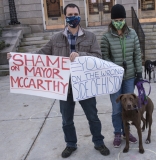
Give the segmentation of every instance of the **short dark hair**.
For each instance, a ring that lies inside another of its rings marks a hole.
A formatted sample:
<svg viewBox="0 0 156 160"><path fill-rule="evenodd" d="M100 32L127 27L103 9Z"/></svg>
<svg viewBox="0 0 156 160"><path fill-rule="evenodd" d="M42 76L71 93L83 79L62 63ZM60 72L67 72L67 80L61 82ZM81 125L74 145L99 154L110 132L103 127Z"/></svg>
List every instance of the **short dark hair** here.
<svg viewBox="0 0 156 160"><path fill-rule="evenodd" d="M78 10L80 15L80 10L78 6L72 3L71 3L67 5L66 5L64 9L64 15L66 15L66 11L68 7L71 8L75 8L75 6Z"/></svg>

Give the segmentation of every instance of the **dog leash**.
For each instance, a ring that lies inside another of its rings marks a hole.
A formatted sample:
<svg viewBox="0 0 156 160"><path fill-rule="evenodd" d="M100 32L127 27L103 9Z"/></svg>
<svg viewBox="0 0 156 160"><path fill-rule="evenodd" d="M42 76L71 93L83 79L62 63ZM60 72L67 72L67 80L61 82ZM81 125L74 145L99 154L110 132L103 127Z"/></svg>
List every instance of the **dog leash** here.
<svg viewBox="0 0 156 160"><path fill-rule="evenodd" d="M151 86L149 81L145 80L141 80L136 84L138 91L139 105L138 109L139 107L140 109L142 104L145 105L146 105L148 101L147 98L149 95L151 91ZM143 86L143 83L148 83L150 87L148 95L146 96L145 90Z"/></svg>

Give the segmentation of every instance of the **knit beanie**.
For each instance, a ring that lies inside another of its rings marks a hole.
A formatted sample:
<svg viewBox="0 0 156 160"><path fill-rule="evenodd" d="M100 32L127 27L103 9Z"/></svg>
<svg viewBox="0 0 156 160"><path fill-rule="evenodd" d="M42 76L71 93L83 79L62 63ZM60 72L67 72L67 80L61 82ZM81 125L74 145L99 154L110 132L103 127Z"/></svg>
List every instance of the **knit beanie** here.
<svg viewBox="0 0 156 160"><path fill-rule="evenodd" d="M111 19L125 18L126 18L126 13L125 9L122 5L118 4L117 4L113 6L111 10Z"/></svg>

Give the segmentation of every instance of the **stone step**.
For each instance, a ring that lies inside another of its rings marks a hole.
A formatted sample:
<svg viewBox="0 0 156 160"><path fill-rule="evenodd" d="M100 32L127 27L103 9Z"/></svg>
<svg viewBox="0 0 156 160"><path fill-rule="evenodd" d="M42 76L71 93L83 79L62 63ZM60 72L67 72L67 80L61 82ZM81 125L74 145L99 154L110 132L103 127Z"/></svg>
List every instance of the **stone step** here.
<svg viewBox="0 0 156 160"><path fill-rule="evenodd" d="M156 44L146 44L145 47L146 50L156 49Z"/></svg>
<svg viewBox="0 0 156 160"><path fill-rule="evenodd" d="M148 25L144 24L146 25L141 25L143 29L150 29L154 28L154 25Z"/></svg>
<svg viewBox="0 0 156 160"><path fill-rule="evenodd" d="M39 45L35 45L25 46L19 47L17 48L22 50L23 49L30 49L41 48L46 44L37 44Z"/></svg>
<svg viewBox="0 0 156 160"><path fill-rule="evenodd" d="M22 38L22 33L21 32L23 31L19 30L21 31L17 30L4 30L2 33L2 37L7 38L11 38L9 37L13 38L11 37L16 37L19 36L17 37Z"/></svg>
<svg viewBox="0 0 156 160"><path fill-rule="evenodd" d="M46 40L50 40L50 39L55 33L54 34L49 36L49 35L35 36L28 37L22 39L22 42L27 42L30 41L28 42L33 41L37 41ZM92 32L96 35L97 39L101 39L102 35L106 32L102 31L103 32L99 31L101 32L94 32L96 33ZM25 37L25 35L23 36Z"/></svg>
<svg viewBox="0 0 156 160"><path fill-rule="evenodd" d="M146 41L151 40L156 40L156 36L145 36L145 39Z"/></svg>
<svg viewBox="0 0 156 160"><path fill-rule="evenodd" d="M55 31L53 32L44 32L40 33L26 34L25 33L24 38L40 37L48 36L52 36L52 35L60 32L56 31L58 32ZM86 29L89 31L97 35L100 35L108 30L106 27L106 29L102 28L104 29Z"/></svg>
<svg viewBox="0 0 156 160"><path fill-rule="evenodd" d="M146 56L145 54L145 59L148 60L153 60L151 61L156 60L156 55L152 54L147 54Z"/></svg>
<svg viewBox="0 0 156 160"><path fill-rule="evenodd" d="M152 45L156 44L156 39L150 40L152 39L147 39L149 40L145 40L145 45Z"/></svg>
<svg viewBox="0 0 156 160"><path fill-rule="evenodd" d="M9 70L0 70L0 76L5 76L9 75Z"/></svg>
<svg viewBox="0 0 156 160"><path fill-rule="evenodd" d="M41 48L27 48L23 49L18 49L17 53L18 52L23 53L31 53L39 50Z"/></svg>
<svg viewBox="0 0 156 160"><path fill-rule="evenodd" d="M34 41L26 42L22 42L21 41L20 46L27 46L34 45L45 44L49 42L49 40L42 40L40 41Z"/></svg>
<svg viewBox="0 0 156 160"><path fill-rule="evenodd" d="M156 36L156 32L148 32L150 33L145 33L145 36Z"/></svg>
<svg viewBox="0 0 156 160"><path fill-rule="evenodd" d="M147 50L146 48L145 53L145 59L148 60L156 60L156 49L149 49Z"/></svg>
<svg viewBox="0 0 156 160"><path fill-rule="evenodd" d="M156 56L156 49L146 49L145 52L145 54L149 55L150 54L155 54Z"/></svg>
<svg viewBox="0 0 156 160"><path fill-rule="evenodd" d="M9 70L9 65L0 65L0 70Z"/></svg>
<svg viewBox="0 0 156 160"><path fill-rule="evenodd" d="M25 34L30 34L31 33L31 29L30 26L21 24L17 25L18 24L14 25L7 25L4 29L4 31L13 30L11 31L15 30L19 30L17 31L22 30L22 33Z"/></svg>
<svg viewBox="0 0 156 160"><path fill-rule="evenodd" d="M52 32L42 32L40 33L27 34L24 34L23 37L26 38L38 37L51 36L55 33Z"/></svg>
<svg viewBox="0 0 156 160"><path fill-rule="evenodd" d="M22 42L25 42L36 41L49 40L51 40L49 39L53 36L41 36L43 37L38 37L24 38L23 37Z"/></svg>
<svg viewBox="0 0 156 160"><path fill-rule="evenodd" d="M154 29L153 28L151 29L143 29L144 33L148 33L153 32Z"/></svg>

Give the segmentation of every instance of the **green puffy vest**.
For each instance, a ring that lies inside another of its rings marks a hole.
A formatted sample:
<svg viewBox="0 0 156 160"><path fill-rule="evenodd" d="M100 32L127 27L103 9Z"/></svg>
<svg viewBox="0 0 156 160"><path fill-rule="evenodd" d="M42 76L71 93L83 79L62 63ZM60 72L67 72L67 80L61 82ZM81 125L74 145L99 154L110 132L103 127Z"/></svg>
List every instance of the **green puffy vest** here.
<svg viewBox="0 0 156 160"><path fill-rule="evenodd" d="M136 33L133 29L129 28L127 28L124 34L125 38L125 58L127 65L127 69L125 73L124 74L124 80L132 78L134 78L138 72L142 72L142 68L141 53L140 46L137 34ZM111 61L116 64L123 67L123 59L124 61L122 49L120 38L123 42L123 37L121 37L117 34L117 32L111 29L109 31L102 36L101 43L101 49L102 55L104 60Z"/></svg>

